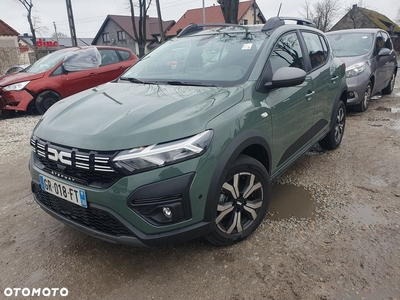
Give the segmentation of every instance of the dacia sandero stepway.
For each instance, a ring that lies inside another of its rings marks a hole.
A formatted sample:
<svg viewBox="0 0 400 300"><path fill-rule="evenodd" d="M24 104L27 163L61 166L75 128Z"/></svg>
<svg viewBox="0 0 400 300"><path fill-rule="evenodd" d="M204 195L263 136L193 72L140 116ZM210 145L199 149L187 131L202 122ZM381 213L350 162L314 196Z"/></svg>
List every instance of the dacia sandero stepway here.
<svg viewBox="0 0 400 300"><path fill-rule="evenodd" d="M316 143L327 149L336 149L340 144L344 134L347 90L344 64L333 56L329 43L324 34L309 21L296 19L294 24L274 16L263 25L246 26L226 24L189 25L177 36L148 54L114 81L82 92L54 104L40 120L34 130L30 141L32 149L30 160L31 184L35 200L49 214L67 224L96 237L115 243L154 246L180 242L202 236L215 245L229 245L244 239L256 230L266 214L270 200L271 182Z"/></svg>

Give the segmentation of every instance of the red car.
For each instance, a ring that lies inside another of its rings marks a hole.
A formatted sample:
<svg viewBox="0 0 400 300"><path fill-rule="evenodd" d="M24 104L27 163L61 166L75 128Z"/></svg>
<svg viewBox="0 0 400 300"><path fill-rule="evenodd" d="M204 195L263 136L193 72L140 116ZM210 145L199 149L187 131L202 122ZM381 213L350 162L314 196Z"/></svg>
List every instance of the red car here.
<svg viewBox="0 0 400 300"><path fill-rule="evenodd" d="M49 107L59 100L79 92L113 80L120 76L124 71L138 61L138 57L128 48L100 46L87 46L89 47L68 48L56 51L45 56L21 72L5 76L0 78L0 110L25 111L35 108L41 114L45 113Z"/></svg>

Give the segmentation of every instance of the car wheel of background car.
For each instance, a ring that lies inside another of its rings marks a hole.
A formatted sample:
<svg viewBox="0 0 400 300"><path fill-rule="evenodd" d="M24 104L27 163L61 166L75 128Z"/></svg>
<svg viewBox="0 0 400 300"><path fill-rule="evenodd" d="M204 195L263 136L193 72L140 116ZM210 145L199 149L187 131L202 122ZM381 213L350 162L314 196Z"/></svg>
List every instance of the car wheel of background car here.
<svg viewBox="0 0 400 300"><path fill-rule="evenodd" d="M385 94L391 94L393 91L395 84L395 75L397 74L393 73L390 81L387 87L382 90L382 93Z"/></svg>
<svg viewBox="0 0 400 300"><path fill-rule="evenodd" d="M271 186L269 174L265 168L260 162L253 158L245 155L240 155L229 168L226 178L223 183L217 205L217 213L215 221L215 228L205 238L214 245L230 245L246 238L257 228L262 221L268 209L270 198L270 188Z"/></svg>
<svg viewBox="0 0 400 300"><path fill-rule="evenodd" d="M337 105L336 112L335 122L333 127L329 133L319 142L320 146L325 149L330 150L336 149L341 143L344 133L346 117L346 111L345 104L340 100Z"/></svg>
<svg viewBox="0 0 400 300"><path fill-rule="evenodd" d="M52 91L44 91L39 94L36 98L35 102L36 110L37 110L39 114L43 114L55 103L61 99L61 98L56 92Z"/></svg>
<svg viewBox="0 0 400 300"><path fill-rule="evenodd" d="M366 111L368 107L369 103L371 99L372 89L372 85L371 81L369 81L366 87L363 99L362 100L358 105L354 106L355 110L355 111L362 112Z"/></svg>

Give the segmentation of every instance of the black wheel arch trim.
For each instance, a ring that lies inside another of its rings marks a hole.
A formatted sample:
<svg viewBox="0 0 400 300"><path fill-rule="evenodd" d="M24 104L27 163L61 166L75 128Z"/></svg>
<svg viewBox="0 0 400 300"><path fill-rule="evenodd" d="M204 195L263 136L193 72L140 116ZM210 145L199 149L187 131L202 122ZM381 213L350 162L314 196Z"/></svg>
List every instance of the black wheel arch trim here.
<svg viewBox="0 0 400 300"><path fill-rule="evenodd" d="M218 187L221 186L227 174L226 166L230 165L244 150L250 146L257 145L263 147L267 153L268 157L268 166L267 170L270 174L271 162L271 152L270 147L260 131L253 129L241 133L232 141L224 151L212 175L211 183L209 187L205 208L203 221L210 222L214 220L216 216L216 200L218 197L219 191Z"/></svg>

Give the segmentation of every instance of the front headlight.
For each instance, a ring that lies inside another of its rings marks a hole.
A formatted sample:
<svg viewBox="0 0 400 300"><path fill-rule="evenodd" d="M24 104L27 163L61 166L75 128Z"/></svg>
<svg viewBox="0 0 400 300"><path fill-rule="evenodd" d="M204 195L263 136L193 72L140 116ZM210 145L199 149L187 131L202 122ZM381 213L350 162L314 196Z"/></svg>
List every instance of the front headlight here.
<svg viewBox="0 0 400 300"><path fill-rule="evenodd" d="M347 78L354 77L360 74L364 71L365 67L365 63L359 63L352 65L346 68L346 76Z"/></svg>
<svg viewBox="0 0 400 300"><path fill-rule="evenodd" d="M29 81L23 81L25 82L21 82L13 84L3 87L3 90L8 91L19 91L23 89L27 85L31 82Z"/></svg>
<svg viewBox="0 0 400 300"><path fill-rule="evenodd" d="M166 143L158 144L122 151L112 160L115 166L123 171L130 173L140 172L146 170L160 167L196 157L202 155L208 148L211 142L213 134L213 130L208 130L191 137Z"/></svg>

